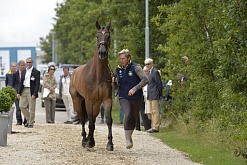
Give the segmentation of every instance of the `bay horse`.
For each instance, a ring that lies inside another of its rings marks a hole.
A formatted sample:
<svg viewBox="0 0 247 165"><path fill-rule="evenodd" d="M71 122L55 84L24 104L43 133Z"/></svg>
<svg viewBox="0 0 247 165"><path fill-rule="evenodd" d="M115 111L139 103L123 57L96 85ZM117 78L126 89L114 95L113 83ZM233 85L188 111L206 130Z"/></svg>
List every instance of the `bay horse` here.
<svg viewBox="0 0 247 165"><path fill-rule="evenodd" d="M113 151L112 120L111 112L112 110L112 98L111 71L109 67L108 56L108 51L110 47L110 23L106 26L100 26L97 20L96 23L97 33L96 36L96 47L94 53L94 55L89 62L75 69L72 75L69 90L73 101L74 107L77 113L79 120L82 125L82 145L85 149L85 147L91 148L95 146L94 134L96 117L98 116L100 110L100 106L103 101L106 117L106 121L108 128L108 142L105 148L109 151ZM85 123L89 120L89 132L88 137L85 129Z"/></svg>

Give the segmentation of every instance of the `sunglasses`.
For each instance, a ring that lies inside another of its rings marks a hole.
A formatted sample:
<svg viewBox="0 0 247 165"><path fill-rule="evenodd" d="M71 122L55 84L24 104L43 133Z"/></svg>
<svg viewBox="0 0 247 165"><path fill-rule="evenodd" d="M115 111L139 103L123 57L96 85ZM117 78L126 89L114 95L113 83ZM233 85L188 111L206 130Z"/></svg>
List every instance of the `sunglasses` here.
<svg viewBox="0 0 247 165"><path fill-rule="evenodd" d="M56 70L54 69L49 69L52 70Z"/></svg>
<svg viewBox="0 0 247 165"><path fill-rule="evenodd" d="M28 63L33 63L31 62L25 62Z"/></svg>

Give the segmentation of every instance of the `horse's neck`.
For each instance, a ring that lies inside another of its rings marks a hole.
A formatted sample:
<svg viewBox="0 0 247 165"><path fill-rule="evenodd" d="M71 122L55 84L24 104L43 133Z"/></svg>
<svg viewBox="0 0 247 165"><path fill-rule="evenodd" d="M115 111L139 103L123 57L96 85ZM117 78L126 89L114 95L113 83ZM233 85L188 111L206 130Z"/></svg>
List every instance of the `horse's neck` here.
<svg viewBox="0 0 247 165"><path fill-rule="evenodd" d="M108 73L108 61L107 57L106 59L99 59L98 55L99 54L95 53L92 61L92 65L95 71L95 73L96 75L101 77L105 75L106 73L107 71Z"/></svg>

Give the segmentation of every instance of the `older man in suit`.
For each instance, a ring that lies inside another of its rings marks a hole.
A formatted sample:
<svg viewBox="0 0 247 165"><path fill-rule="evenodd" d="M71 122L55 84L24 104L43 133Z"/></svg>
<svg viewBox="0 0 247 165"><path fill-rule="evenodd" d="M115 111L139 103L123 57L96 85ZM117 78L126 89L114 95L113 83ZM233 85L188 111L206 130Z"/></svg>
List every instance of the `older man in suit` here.
<svg viewBox="0 0 247 165"><path fill-rule="evenodd" d="M40 71L33 67L33 59L30 57L26 59L26 62L27 68L23 70L23 72L21 76L21 83L18 90L17 97L19 100L20 98L20 108L24 116L27 120L27 123L23 126L30 128L32 128L34 124L35 118L36 99L38 96L38 92L40 84ZM29 110L30 108L30 112Z"/></svg>
<svg viewBox="0 0 247 165"><path fill-rule="evenodd" d="M18 63L18 70L14 73L13 74L13 84L11 86L16 89L17 94L18 92L18 91L21 81L21 75L23 71L25 68L25 61L21 60ZM25 124L27 122L24 118L24 122L23 123L21 112L19 105L19 99L17 98L15 102L16 108L16 116L17 124L15 125L22 125L22 123Z"/></svg>
<svg viewBox="0 0 247 165"><path fill-rule="evenodd" d="M151 122L151 128L146 132L150 133L159 132L160 120L159 105L159 101L162 97L162 83L160 75L157 69L153 67L153 59L149 58L144 61L145 66L148 68L149 72L148 77L149 81L147 89L147 105L148 103L151 111L152 118Z"/></svg>

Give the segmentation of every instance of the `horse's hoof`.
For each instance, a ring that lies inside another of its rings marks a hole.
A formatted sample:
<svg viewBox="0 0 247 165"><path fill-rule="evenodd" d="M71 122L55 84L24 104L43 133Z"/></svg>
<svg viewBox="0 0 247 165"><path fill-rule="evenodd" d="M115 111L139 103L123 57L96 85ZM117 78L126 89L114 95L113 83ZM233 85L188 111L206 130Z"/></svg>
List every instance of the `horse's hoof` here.
<svg viewBox="0 0 247 165"><path fill-rule="evenodd" d="M82 142L82 147L85 148L87 143L86 142Z"/></svg>
<svg viewBox="0 0 247 165"><path fill-rule="evenodd" d="M95 142L87 142L87 147L89 148L93 148L95 146Z"/></svg>
<svg viewBox="0 0 247 165"><path fill-rule="evenodd" d="M114 149L113 145L111 145L107 144L106 149L108 151L113 151Z"/></svg>

